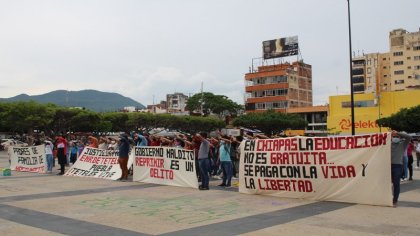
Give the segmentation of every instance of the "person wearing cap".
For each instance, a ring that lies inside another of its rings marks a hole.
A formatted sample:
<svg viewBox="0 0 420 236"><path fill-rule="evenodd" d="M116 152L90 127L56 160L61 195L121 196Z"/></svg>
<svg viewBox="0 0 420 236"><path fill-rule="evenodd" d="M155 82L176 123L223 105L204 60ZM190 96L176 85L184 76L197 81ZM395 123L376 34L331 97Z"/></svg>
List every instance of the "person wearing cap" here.
<svg viewBox="0 0 420 236"><path fill-rule="evenodd" d="M120 135L119 140L119 155L118 162L122 171L122 174L121 177L117 180L126 181L128 180L128 170L127 163L128 165L128 160L130 145L127 134L124 133Z"/></svg>

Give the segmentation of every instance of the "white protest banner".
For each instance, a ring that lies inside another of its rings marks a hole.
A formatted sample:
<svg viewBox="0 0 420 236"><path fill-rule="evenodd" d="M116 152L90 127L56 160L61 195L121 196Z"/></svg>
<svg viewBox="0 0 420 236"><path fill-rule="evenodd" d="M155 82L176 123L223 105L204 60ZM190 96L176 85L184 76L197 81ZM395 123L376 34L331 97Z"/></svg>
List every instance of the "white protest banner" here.
<svg viewBox="0 0 420 236"><path fill-rule="evenodd" d="M167 147L135 147L135 155L133 171L133 180L143 182L167 185L187 187L198 188L198 181L195 169L195 160L194 151L177 148Z"/></svg>
<svg viewBox="0 0 420 236"><path fill-rule="evenodd" d="M391 133L375 134L351 136L317 137L295 137L291 138L246 140L241 143L240 184L239 190L241 193L274 195L279 197L302 198L313 200L331 201L378 205L392 206L390 148L391 150Z"/></svg>
<svg viewBox="0 0 420 236"><path fill-rule="evenodd" d="M10 169L17 171L28 172L45 173L47 166L46 160L45 149L44 145L37 145L39 146L21 147L9 147L9 152L11 164Z"/></svg>
<svg viewBox="0 0 420 236"><path fill-rule="evenodd" d="M76 176L87 177L102 178L107 179L116 180L121 177L122 172L118 162L118 151L97 149L98 148L85 147L83 151L77 160L65 174L65 176ZM133 162L133 156L130 154L128 162L127 167L130 168Z"/></svg>

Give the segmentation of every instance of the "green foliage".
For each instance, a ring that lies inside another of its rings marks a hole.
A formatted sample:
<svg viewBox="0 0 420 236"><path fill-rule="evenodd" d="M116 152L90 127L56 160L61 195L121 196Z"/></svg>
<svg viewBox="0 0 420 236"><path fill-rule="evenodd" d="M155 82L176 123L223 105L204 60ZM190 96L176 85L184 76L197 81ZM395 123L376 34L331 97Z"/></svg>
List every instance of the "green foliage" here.
<svg viewBox="0 0 420 236"><path fill-rule="evenodd" d="M215 95L209 92L200 93L196 94L189 98L187 102L186 109L191 112L196 111L201 111L201 103L203 107L203 112L206 117L210 114L217 114L220 118L227 114L234 115L238 114L242 110L242 106L236 103L229 99L225 96L221 95Z"/></svg>
<svg viewBox="0 0 420 236"><path fill-rule="evenodd" d="M405 131L410 133L415 132L419 132L420 130L420 105L410 108L404 108L402 109L398 112L388 117L382 118L377 120L377 122L380 126L387 127L392 128L390 129L401 131Z"/></svg>
<svg viewBox="0 0 420 236"><path fill-rule="evenodd" d="M242 126L256 129L260 130L266 134L272 134L279 133L284 130L289 129L304 129L308 123L306 121L297 115L293 114L280 113L272 111L268 111L263 113L252 113L241 116L233 120L233 125L238 126Z"/></svg>
<svg viewBox="0 0 420 236"><path fill-rule="evenodd" d="M224 122L219 119L208 117L175 116L167 114L133 113L122 113L118 112L98 113L92 111L79 109L60 107L53 104L40 104L33 101L25 102L0 103L0 131L6 132L29 133L35 129L43 131L47 133L60 133L64 134L68 132L91 132L95 131L102 132L108 132L129 131L141 129L149 129L159 127L193 133L203 131L210 131L224 127Z"/></svg>

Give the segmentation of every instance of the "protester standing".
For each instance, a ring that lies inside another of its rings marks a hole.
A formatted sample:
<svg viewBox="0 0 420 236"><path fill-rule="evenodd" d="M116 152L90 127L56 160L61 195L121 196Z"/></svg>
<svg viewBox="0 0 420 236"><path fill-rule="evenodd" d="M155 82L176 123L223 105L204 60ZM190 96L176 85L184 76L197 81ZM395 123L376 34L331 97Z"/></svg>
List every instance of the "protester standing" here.
<svg viewBox="0 0 420 236"><path fill-rule="evenodd" d="M124 182L128 180L128 166L127 168L129 154L130 144L129 140L128 139L128 135L124 133L120 135L119 140L119 155L118 162L122 171L122 175L121 176L118 180L124 181Z"/></svg>
<svg viewBox="0 0 420 236"><path fill-rule="evenodd" d="M414 144L412 139L408 145L407 149L408 165L408 173L409 181L413 180L413 156Z"/></svg>
<svg viewBox="0 0 420 236"><path fill-rule="evenodd" d="M199 147L198 154L198 162L200 171L201 183L203 183L199 187L200 190L209 190L209 171L210 167L209 158L209 153L210 143L207 139L207 133L202 132L204 133L197 134L197 137L201 143Z"/></svg>
<svg viewBox="0 0 420 236"><path fill-rule="evenodd" d="M60 165L60 172L56 175L63 175L65 170L65 165L67 164L66 151L67 143L66 139L61 136L58 136L57 139L57 154L58 162Z"/></svg>
<svg viewBox="0 0 420 236"><path fill-rule="evenodd" d="M420 166L419 167L420 161L420 140L417 140L415 147L416 158L417 160L415 169L416 168L417 170Z"/></svg>
<svg viewBox="0 0 420 236"><path fill-rule="evenodd" d="M220 138L219 157L223 174L223 178L222 183L218 186L226 187L230 187L231 185L232 173L233 169L231 155L231 140L227 137L225 136Z"/></svg>
<svg viewBox="0 0 420 236"><path fill-rule="evenodd" d="M391 153L391 175L393 186L393 204L396 208L400 192L400 179L402 175L403 161L403 156L412 137L405 133L400 132L392 131L391 136L392 134Z"/></svg>
<svg viewBox="0 0 420 236"><path fill-rule="evenodd" d="M77 141L72 141L71 143L70 158L70 163L73 164L76 162L78 154L78 148L76 142Z"/></svg>
<svg viewBox="0 0 420 236"><path fill-rule="evenodd" d="M53 163L53 150L54 146L52 142L51 142L48 137L45 141L45 150L47 165L47 173L52 173Z"/></svg>

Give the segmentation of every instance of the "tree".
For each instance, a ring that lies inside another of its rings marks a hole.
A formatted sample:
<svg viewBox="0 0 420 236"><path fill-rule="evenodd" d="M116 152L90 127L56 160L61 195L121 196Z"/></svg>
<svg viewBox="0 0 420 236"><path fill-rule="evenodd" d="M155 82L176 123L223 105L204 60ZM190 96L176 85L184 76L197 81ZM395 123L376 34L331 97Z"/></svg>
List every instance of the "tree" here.
<svg viewBox="0 0 420 236"><path fill-rule="evenodd" d="M293 114L288 114L276 112L271 110L263 113L252 113L241 116L233 120L233 125L238 126L242 126L250 128L254 128L260 130L266 134L272 134L279 133L287 129L304 129L308 123L303 119L297 115Z"/></svg>
<svg viewBox="0 0 420 236"><path fill-rule="evenodd" d="M414 107L410 108L404 108L388 117L382 118L377 120L377 123L381 126L388 127L394 130L410 132L409 133L415 132L419 132L420 130L420 105Z"/></svg>
<svg viewBox="0 0 420 236"><path fill-rule="evenodd" d="M2 104L1 109L0 107L1 128L6 131L16 132L21 134L26 133L31 133L35 129L42 129L48 126L52 121L54 116L54 112L50 105L46 105L37 103L33 101L27 102L15 102Z"/></svg>
<svg viewBox="0 0 420 236"><path fill-rule="evenodd" d="M242 110L242 106L234 102L227 97L222 95L215 95L209 92L202 93L198 93L190 97L187 102L186 108L191 113L195 111L201 111L201 107L204 116L211 114L217 114L220 118L226 115L236 115Z"/></svg>

